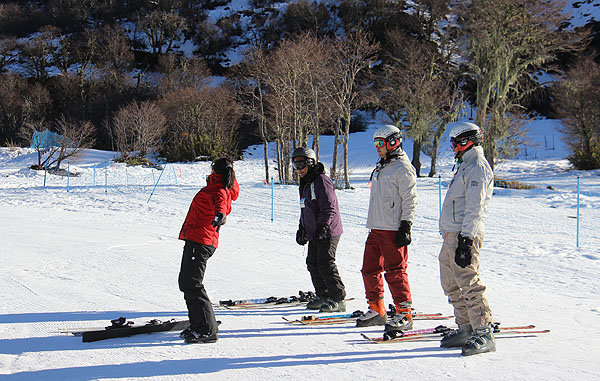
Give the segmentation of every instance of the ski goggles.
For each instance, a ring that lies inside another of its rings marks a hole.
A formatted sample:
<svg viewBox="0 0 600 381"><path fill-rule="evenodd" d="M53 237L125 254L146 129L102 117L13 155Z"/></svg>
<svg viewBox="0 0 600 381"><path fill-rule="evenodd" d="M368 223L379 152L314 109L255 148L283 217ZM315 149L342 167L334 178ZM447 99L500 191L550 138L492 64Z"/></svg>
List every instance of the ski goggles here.
<svg viewBox="0 0 600 381"><path fill-rule="evenodd" d="M375 137L374 142L375 147L380 148L386 145L386 140L382 138L376 138Z"/></svg>
<svg viewBox="0 0 600 381"><path fill-rule="evenodd" d="M467 143L469 139L468 138L456 139L453 138L449 141L451 141L451 146L453 149L457 147L458 146L465 146Z"/></svg>
<svg viewBox="0 0 600 381"><path fill-rule="evenodd" d="M296 161L293 161L292 164L295 170L301 170L307 167L308 164L306 160L300 160Z"/></svg>

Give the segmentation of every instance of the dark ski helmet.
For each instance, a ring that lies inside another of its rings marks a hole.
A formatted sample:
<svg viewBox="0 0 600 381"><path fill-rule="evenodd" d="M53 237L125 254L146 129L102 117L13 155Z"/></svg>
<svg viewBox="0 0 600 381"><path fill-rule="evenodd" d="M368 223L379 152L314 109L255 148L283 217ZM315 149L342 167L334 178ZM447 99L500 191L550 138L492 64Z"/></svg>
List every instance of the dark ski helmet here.
<svg viewBox="0 0 600 381"><path fill-rule="evenodd" d="M307 166L310 167L314 166L317 162L315 151L310 148L304 147L297 147L292 153L292 158L291 156L292 163L295 169L299 170L303 169ZM305 162L301 161L295 163L293 159L297 157L305 157Z"/></svg>
<svg viewBox="0 0 600 381"><path fill-rule="evenodd" d="M450 140L453 148L457 148L459 152L463 152L469 149L474 146L482 145L482 136L481 129L476 125L472 123L468 122L459 122L455 123L452 123L447 126L452 127L450 134Z"/></svg>
<svg viewBox="0 0 600 381"><path fill-rule="evenodd" d="M373 136L374 141L376 146L380 147L385 143L387 151L392 151L402 148L402 139L400 130L396 126L390 125L381 125L375 132Z"/></svg>

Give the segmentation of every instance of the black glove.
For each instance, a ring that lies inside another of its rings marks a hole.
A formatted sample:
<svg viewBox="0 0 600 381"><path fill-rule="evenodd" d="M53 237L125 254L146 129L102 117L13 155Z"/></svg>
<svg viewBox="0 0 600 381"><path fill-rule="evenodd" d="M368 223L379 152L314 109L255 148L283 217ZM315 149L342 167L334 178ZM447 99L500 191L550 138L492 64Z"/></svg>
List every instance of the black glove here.
<svg viewBox="0 0 600 381"><path fill-rule="evenodd" d="M398 247L407 246L411 243L411 229L412 223L408 221L401 221L401 223L398 231L396 237L396 243Z"/></svg>
<svg viewBox="0 0 600 381"><path fill-rule="evenodd" d="M315 233L315 239L320 240L325 240L329 238L330 237L330 233L328 228L327 227L327 226L322 225L318 225L316 230Z"/></svg>
<svg viewBox="0 0 600 381"><path fill-rule="evenodd" d="M210 224L214 227L218 227L225 224L226 222L226 215L223 213L217 213L215 216L214 220Z"/></svg>
<svg viewBox="0 0 600 381"><path fill-rule="evenodd" d="M301 245L301 246L305 245L308 241L305 237L305 232L303 226L300 224L298 229L296 233L296 240L297 244Z"/></svg>
<svg viewBox="0 0 600 381"><path fill-rule="evenodd" d="M462 236L459 232L458 246L455 252L455 261L458 266L464 268L471 264L472 257L471 250L473 244L473 240L467 237Z"/></svg>

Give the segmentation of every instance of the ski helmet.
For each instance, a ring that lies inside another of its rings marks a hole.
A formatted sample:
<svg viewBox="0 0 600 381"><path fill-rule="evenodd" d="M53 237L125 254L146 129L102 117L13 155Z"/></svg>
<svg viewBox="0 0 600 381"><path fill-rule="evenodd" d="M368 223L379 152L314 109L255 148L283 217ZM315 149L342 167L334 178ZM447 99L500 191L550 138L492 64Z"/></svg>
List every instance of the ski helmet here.
<svg viewBox="0 0 600 381"><path fill-rule="evenodd" d="M315 165L317 161L315 152L311 148L305 147L298 147L292 152L292 156L291 158L293 163L295 157L305 157L306 159L306 163L309 167ZM304 169L302 168L297 168L300 169Z"/></svg>
<svg viewBox="0 0 600 381"><path fill-rule="evenodd" d="M453 148L456 147L460 153L469 149L473 146L479 146L482 142L482 134L480 128L476 125L472 123L468 122L458 122L448 125L452 127L450 134L450 138L451 142Z"/></svg>
<svg viewBox="0 0 600 381"><path fill-rule="evenodd" d="M387 151L393 151L397 149L402 148L402 139L400 130L396 126L390 125L381 125L375 132L373 136L376 146L378 141L385 142L386 147Z"/></svg>

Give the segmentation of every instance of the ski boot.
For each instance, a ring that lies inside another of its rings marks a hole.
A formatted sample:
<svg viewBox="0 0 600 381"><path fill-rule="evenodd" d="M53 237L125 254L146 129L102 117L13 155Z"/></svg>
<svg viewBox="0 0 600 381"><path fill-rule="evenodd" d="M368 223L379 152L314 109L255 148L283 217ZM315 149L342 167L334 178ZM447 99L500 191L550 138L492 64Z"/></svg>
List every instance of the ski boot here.
<svg viewBox="0 0 600 381"><path fill-rule="evenodd" d="M194 330L190 329L184 337L184 341L189 344L196 343L213 343L218 340L218 336L216 332L211 334L212 333L206 333L202 334L197 332Z"/></svg>
<svg viewBox="0 0 600 381"><path fill-rule="evenodd" d="M385 323L384 331L389 333L390 332L404 331L411 330L413 327L412 313L411 302L404 302L399 304L396 308L396 314L390 319Z"/></svg>
<svg viewBox="0 0 600 381"><path fill-rule="evenodd" d="M444 336L440 342L440 346L444 348L463 347L472 335L473 331L472 326L468 324L464 325L459 324L457 330L453 330L445 333Z"/></svg>
<svg viewBox="0 0 600 381"><path fill-rule="evenodd" d="M307 304L306 307L307 309L316 310L320 310L322 306L328 298L323 298L319 296L316 296L310 300Z"/></svg>
<svg viewBox="0 0 600 381"><path fill-rule="evenodd" d="M357 318L356 323L356 327L362 327L382 325L386 324L386 310L384 304L383 299L379 299L378 301L368 301L369 307L368 311Z"/></svg>
<svg viewBox="0 0 600 381"><path fill-rule="evenodd" d="M322 305L320 309L320 312L324 312L328 313L335 312L345 312L346 310L346 304L344 300L336 300L329 298Z"/></svg>
<svg viewBox="0 0 600 381"><path fill-rule="evenodd" d="M496 350L495 340L492 326L490 324L474 329L472 335L462 347L462 355L466 356L489 352L495 352Z"/></svg>

